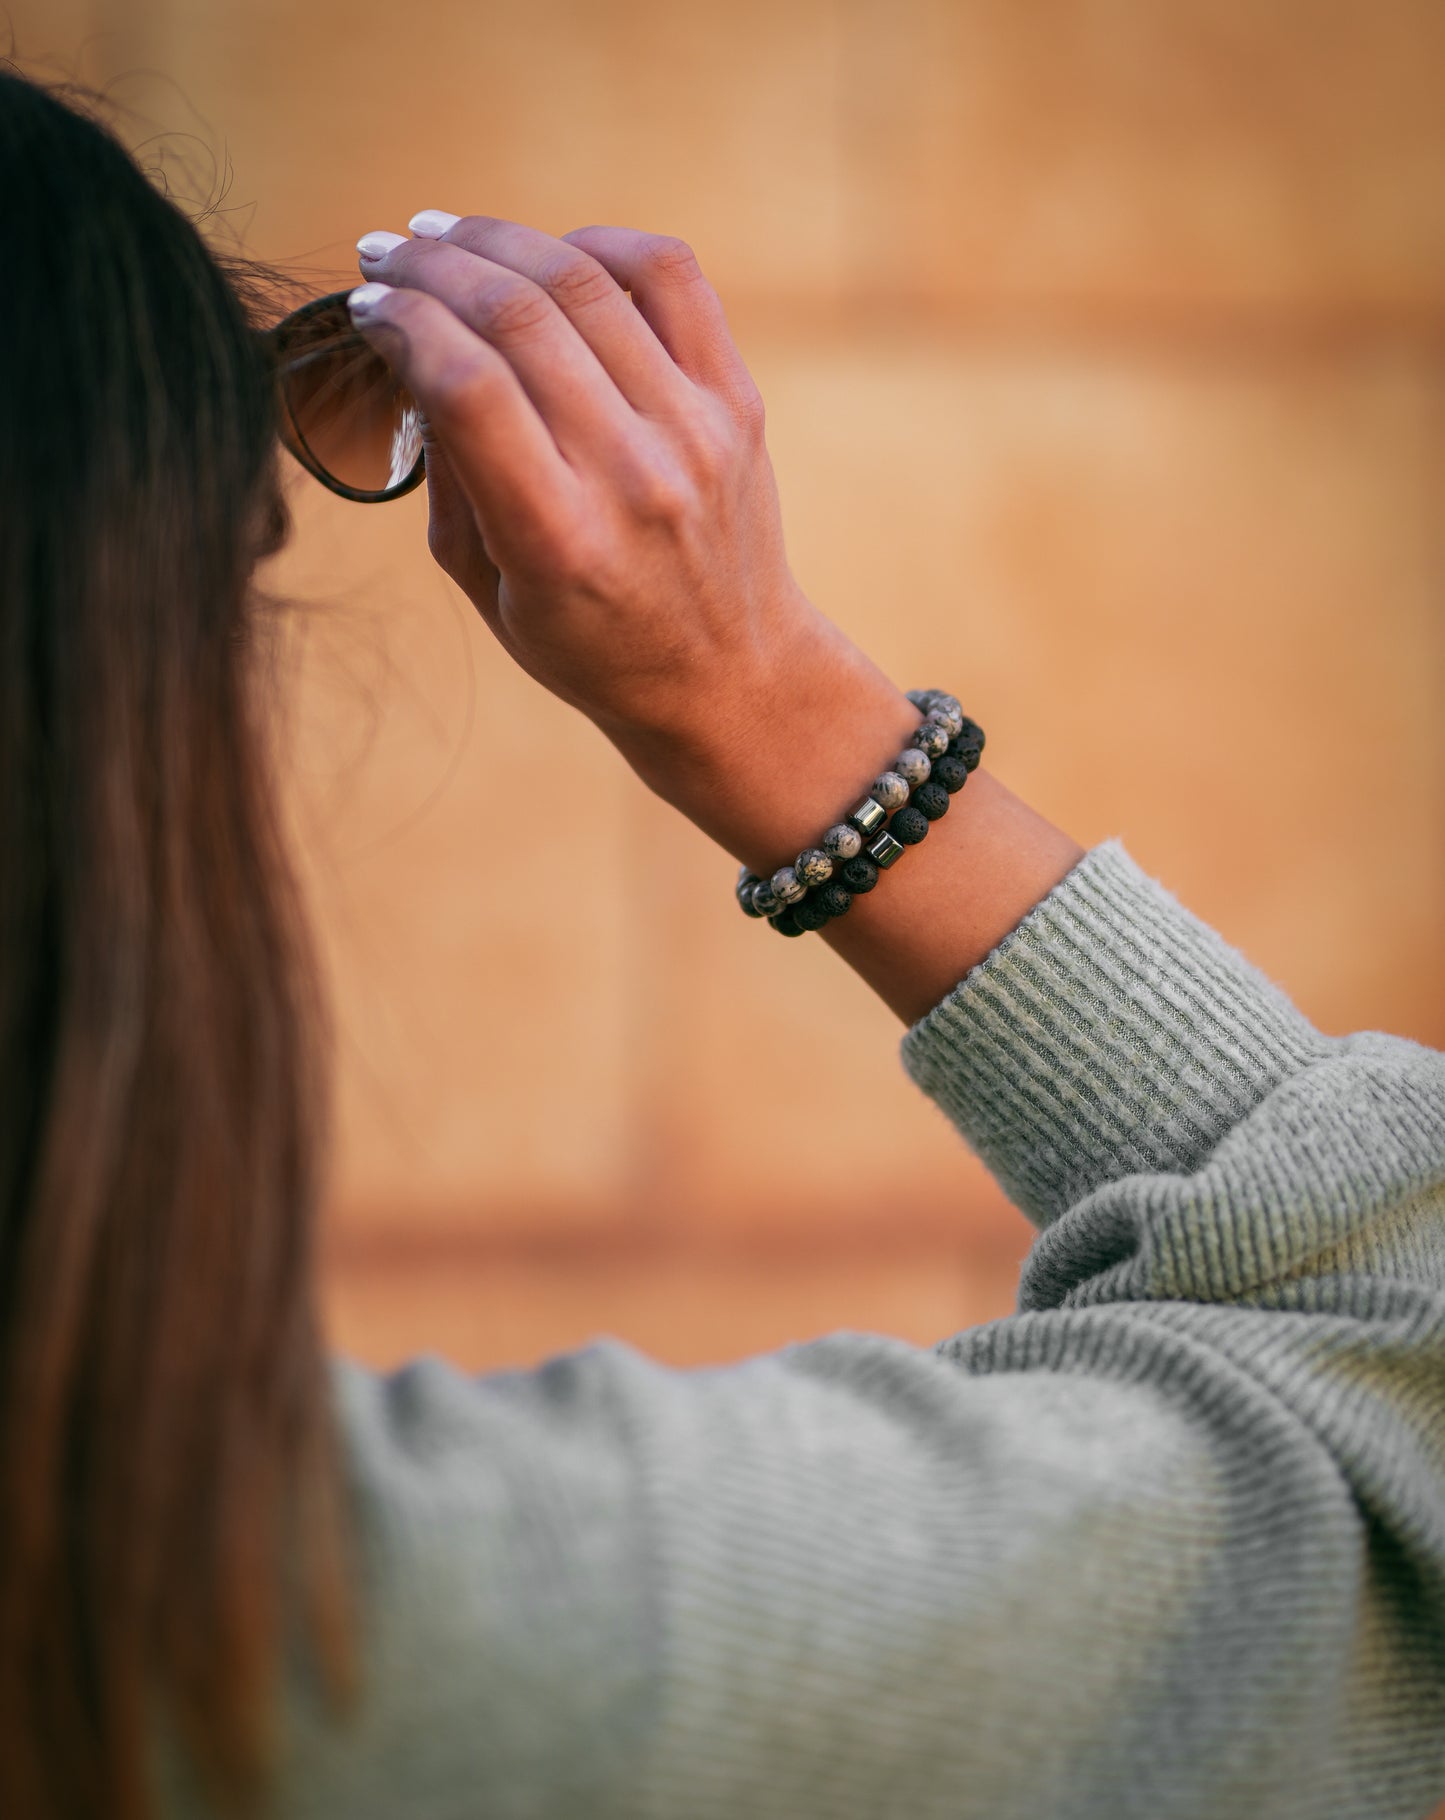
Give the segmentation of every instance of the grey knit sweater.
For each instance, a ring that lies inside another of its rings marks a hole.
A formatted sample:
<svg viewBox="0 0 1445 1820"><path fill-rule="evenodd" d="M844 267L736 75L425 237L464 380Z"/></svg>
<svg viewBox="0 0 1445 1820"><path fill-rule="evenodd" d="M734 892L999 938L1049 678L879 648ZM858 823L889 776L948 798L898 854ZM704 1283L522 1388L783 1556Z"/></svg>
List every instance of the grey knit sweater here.
<svg viewBox="0 0 1445 1820"><path fill-rule="evenodd" d="M609 1338L535 1368L474 1379L429 1356L388 1377L339 1363L335 1372L364 1534L369 1693L351 1730L329 1731L293 1680L278 1811L330 1820L884 1820L1416 1820L1445 1795L1445 1056L1389 1034L1320 1035L1277 989L1110 843L1096 849L901 1042L902 1063L1039 1227L1013 1315L920 1349L895 1338L844 1331L724 1368L672 1370Z"/></svg>

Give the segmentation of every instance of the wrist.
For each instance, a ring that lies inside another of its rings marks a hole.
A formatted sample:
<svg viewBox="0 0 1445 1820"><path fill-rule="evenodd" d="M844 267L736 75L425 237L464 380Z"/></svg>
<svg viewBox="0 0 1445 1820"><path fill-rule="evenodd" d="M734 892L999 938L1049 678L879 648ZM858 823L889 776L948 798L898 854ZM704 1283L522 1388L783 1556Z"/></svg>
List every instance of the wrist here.
<svg viewBox="0 0 1445 1820"><path fill-rule="evenodd" d="M785 864L856 803L919 723L919 711L896 684L828 619L805 601L805 609L743 671L731 671L726 685L667 726L608 733L643 781L740 861L763 874Z"/></svg>
<svg viewBox="0 0 1445 1820"><path fill-rule="evenodd" d="M752 665L731 669L727 685L666 727L632 728L611 735L643 781L751 870L763 876L787 864L857 803L910 737L921 716L904 692L831 622L808 603ZM842 917L825 925L820 937L909 1025L939 1001L1083 857L1083 848L980 768L921 845ZM918 685L958 688L954 677L929 675Z"/></svg>

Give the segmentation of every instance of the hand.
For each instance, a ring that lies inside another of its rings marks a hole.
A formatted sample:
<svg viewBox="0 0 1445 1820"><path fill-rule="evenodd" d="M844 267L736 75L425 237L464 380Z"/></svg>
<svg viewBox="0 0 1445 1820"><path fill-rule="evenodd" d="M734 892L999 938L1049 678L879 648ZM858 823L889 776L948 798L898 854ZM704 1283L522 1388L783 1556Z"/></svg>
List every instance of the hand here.
<svg viewBox="0 0 1445 1820"><path fill-rule="evenodd" d="M432 555L473 601L498 640L531 676L593 719L643 770L662 742L706 742L778 675L799 637L840 648L846 642L802 596L786 561L776 484L765 446L763 402L732 341L719 300L683 242L619 228L590 227L559 238L483 215L458 218L438 236L405 240L361 264L366 275L395 288L356 323L412 391L423 409Z"/></svg>
<svg viewBox="0 0 1445 1820"><path fill-rule="evenodd" d="M752 869L771 872L847 809L918 723L908 697L801 593L787 565L760 397L731 340L718 299L681 242L600 226L555 239L519 225L477 216L433 219L442 235L405 241L362 263L367 276L395 287L357 324L409 386L424 412L431 549L515 659L549 690L583 710L613 741L645 782ZM981 771L911 861L822 935L908 1023L928 1009L1075 863L1083 850Z"/></svg>

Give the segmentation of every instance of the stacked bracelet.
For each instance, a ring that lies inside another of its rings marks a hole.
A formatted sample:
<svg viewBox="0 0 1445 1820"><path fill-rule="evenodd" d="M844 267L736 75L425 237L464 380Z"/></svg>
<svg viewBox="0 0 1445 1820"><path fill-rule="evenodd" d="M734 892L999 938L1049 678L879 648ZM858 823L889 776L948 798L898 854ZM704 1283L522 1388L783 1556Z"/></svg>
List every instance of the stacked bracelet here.
<svg viewBox="0 0 1445 1820"><path fill-rule="evenodd" d="M800 935L846 913L854 896L873 890L880 872L894 864L907 847L923 841L931 823L946 814L950 800L977 766L985 743L982 728L962 713L958 700L940 690L908 691L908 699L925 713L922 721L892 765L877 777L863 800L823 834L817 846L807 848L765 880L743 867L735 891L744 913L766 920L783 935Z"/></svg>

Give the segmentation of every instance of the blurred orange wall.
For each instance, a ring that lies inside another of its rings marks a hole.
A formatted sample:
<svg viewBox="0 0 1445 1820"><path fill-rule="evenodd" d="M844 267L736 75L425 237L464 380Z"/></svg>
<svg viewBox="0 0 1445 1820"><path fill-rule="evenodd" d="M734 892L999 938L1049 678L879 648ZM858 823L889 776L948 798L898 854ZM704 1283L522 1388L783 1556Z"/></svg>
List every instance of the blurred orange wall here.
<svg viewBox="0 0 1445 1820"><path fill-rule="evenodd" d="M810 593L904 685L950 687L986 726L997 772L1087 843L1113 834L1334 1031L1376 1026L1445 1045L1445 108L1445 10L1428 0L1099 0L1019 6L999 0L452 0L417 7L240 0L11 0L18 50L104 80L160 134L141 154L225 174L224 217L254 253L311 267L317 292L355 280L354 238L428 206L513 216L554 232L600 220L677 232L697 248L765 394L795 569ZM844 1325L928 1341L1008 1308L1028 1229L897 1064L898 1024L820 943L775 943L734 909L734 863L641 787L593 728L513 668L425 552L425 492L378 511L337 501L297 475L297 538L269 580L293 597L301 651L288 752L295 818L336 1005L339 1119L326 1290L337 1344L380 1361L431 1347L476 1366L522 1361L612 1331L675 1361L722 1359Z"/></svg>

